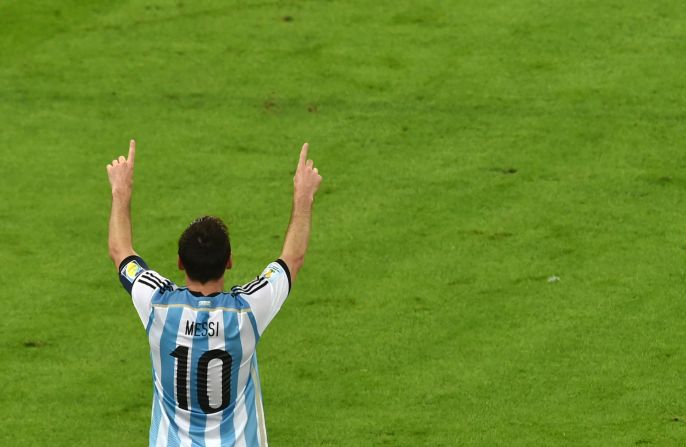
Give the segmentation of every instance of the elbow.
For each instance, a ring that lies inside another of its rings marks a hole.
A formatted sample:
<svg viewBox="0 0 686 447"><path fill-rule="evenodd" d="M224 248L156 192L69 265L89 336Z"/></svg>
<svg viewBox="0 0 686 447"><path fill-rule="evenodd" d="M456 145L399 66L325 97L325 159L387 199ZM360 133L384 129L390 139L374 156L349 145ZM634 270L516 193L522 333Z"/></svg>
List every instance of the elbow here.
<svg viewBox="0 0 686 447"><path fill-rule="evenodd" d="M112 258L116 255L117 251L117 247L113 244L111 243L112 242L108 243L108 255Z"/></svg>
<svg viewBox="0 0 686 447"><path fill-rule="evenodd" d="M114 263L117 268L119 265L127 256L136 255L132 248L123 248L119 246L110 244L108 247L108 252L109 256Z"/></svg>
<svg viewBox="0 0 686 447"><path fill-rule="evenodd" d="M116 263L117 260L120 259L120 252L117 248L110 245L108 248L108 254L111 260Z"/></svg>
<svg viewBox="0 0 686 447"><path fill-rule="evenodd" d="M283 255L281 257L288 267L288 268L292 275L298 272L304 263L304 255L293 256Z"/></svg>
<svg viewBox="0 0 686 447"><path fill-rule="evenodd" d="M295 258L293 262L294 266L293 265L293 270L298 271L301 269L304 264L304 256L300 256L296 258Z"/></svg>

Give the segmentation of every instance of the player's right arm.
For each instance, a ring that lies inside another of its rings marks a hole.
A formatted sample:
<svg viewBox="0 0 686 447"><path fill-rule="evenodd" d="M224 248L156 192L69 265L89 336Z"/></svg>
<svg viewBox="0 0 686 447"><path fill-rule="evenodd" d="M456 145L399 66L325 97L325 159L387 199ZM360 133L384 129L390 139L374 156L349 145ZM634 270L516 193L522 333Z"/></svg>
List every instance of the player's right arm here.
<svg viewBox="0 0 686 447"><path fill-rule="evenodd" d="M243 286L234 288L233 291L240 293L249 304L256 321L258 333L261 335L277 313L286 299L297 274L303 264L310 233L313 201L322 179L314 165L312 160L307 158L309 144L305 143L302 148L300 158L294 178L294 186L293 203L291 217L280 258L268 265L261 275L251 282Z"/></svg>
<svg viewBox="0 0 686 447"><path fill-rule="evenodd" d="M305 143L301 150L299 161L294 178L294 190L292 212L280 259L285 262L290 272L291 283L295 280L297 273L303 264L310 234L313 201L322 179L314 165L312 160L307 158L309 145Z"/></svg>

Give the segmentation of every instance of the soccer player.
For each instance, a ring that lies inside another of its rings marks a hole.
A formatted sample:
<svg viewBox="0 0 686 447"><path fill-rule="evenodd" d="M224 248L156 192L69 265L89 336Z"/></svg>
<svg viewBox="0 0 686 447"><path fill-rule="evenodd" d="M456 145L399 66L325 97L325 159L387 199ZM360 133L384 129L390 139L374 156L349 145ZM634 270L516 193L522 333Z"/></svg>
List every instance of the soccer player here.
<svg viewBox="0 0 686 447"><path fill-rule="evenodd" d="M232 267L231 249L227 228L219 218L207 216L194 220L180 237L178 244L178 267L185 272L185 286L178 286L150 268L133 249L130 212L135 156L135 141L131 140L127 159L121 156L106 167L113 195L109 226L109 254L118 269L120 281L130 296L148 336L153 375L153 397L149 446L267 446L267 439L255 350L259 339L284 302L303 263L310 232L312 204L322 178L307 156L308 144L303 145L294 179L293 208L281 255L249 283L224 292L224 272Z"/></svg>

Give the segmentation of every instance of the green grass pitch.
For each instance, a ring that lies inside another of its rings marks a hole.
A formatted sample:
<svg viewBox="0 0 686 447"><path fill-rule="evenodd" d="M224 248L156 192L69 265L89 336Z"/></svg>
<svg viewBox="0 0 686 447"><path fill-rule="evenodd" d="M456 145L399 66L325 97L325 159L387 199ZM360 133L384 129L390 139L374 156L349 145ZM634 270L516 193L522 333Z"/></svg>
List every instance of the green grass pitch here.
<svg viewBox="0 0 686 447"><path fill-rule="evenodd" d="M292 294L258 348L270 442L275 446L674 446L686 444L686 368L684 295L686 166L686 10L680 0L619 0L303 1L0 1L0 276L3 285L0 330L0 446L138 446L147 444L152 385L145 333L106 253L109 195L105 164L126 150L131 136L139 141L133 211L135 247L154 268L179 282L175 241L194 217L209 213L226 218L233 238L235 264L227 283L247 282L278 255L290 212L291 176L304 140L325 179L316 203L310 252Z"/></svg>

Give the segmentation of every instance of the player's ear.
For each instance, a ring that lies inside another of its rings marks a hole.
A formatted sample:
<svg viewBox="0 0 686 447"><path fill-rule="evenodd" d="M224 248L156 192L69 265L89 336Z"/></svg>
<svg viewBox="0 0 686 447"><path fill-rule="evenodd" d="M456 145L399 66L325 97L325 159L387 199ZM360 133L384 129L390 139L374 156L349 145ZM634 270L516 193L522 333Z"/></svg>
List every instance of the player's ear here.
<svg viewBox="0 0 686 447"><path fill-rule="evenodd" d="M231 269L233 265L232 254L230 254L229 258L226 265L226 270L230 270Z"/></svg>
<svg viewBox="0 0 686 447"><path fill-rule="evenodd" d="M181 271L185 270L183 263L180 257L178 257L177 262L178 267Z"/></svg>

